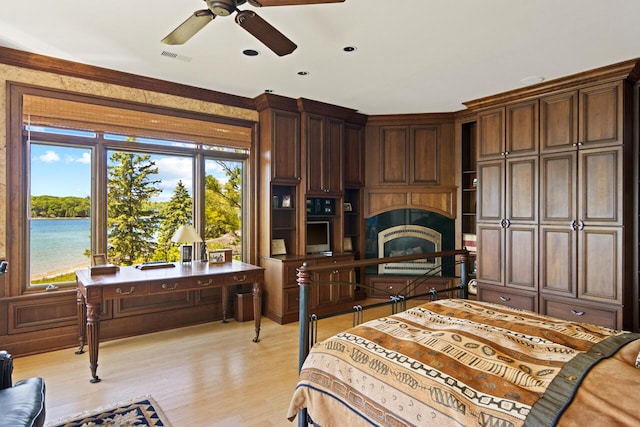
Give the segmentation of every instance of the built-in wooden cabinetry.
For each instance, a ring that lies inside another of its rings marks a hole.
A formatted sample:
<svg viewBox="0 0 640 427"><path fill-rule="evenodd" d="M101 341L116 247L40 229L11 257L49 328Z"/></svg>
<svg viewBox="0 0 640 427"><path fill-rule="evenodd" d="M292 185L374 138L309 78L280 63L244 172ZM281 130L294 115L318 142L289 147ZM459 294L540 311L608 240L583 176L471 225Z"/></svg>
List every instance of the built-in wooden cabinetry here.
<svg viewBox="0 0 640 427"><path fill-rule="evenodd" d="M298 320L298 287L295 280L296 269L304 263L311 265L349 261L359 257L363 243L362 188L364 181L364 128L366 116L358 114L353 110L302 98L295 100L270 94L262 94L256 101L260 114L261 127L260 134L260 243L259 247L260 263L265 269L265 315L280 323ZM343 303L352 302L361 272L351 269L314 274L313 280L317 282L335 282L331 285L315 287L311 298L313 311L328 311ZM306 225L308 221L329 221L331 242L329 254L307 254ZM287 254L273 252L273 240L284 241ZM337 282L353 284L339 286Z"/></svg>
<svg viewBox="0 0 640 427"><path fill-rule="evenodd" d="M454 123L452 114L424 114L424 115L371 116L367 122L366 149L366 186L364 200L365 218L391 209L412 208L431 210L452 218L456 216L457 204L455 177L454 141Z"/></svg>
<svg viewBox="0 0 640 427"><path fill-rule="evenodd" d="M638 207L638 188L632 178L637 176L637 143L638 97L634 97L635 63L625 63L590 74L552 83L525 92L519 98L516 92L497 98L491 107L488 99L483 100L477 114L478 136L478 191L477 228L479 298L569 319L596 323L615 328L637 328L638 307L637 278L631 267L637 266L638 247L637 225L633 213Z"/></svg>

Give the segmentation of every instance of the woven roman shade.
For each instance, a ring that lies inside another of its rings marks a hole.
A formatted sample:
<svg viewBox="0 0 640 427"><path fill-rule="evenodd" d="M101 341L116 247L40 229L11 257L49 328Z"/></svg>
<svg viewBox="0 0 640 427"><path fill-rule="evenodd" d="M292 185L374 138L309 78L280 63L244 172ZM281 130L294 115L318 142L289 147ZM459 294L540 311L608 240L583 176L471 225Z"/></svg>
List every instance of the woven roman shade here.
<svg viewBox="0 0 640 427"><path fill-rule="evenodd" d="M31 126L53 127L145 138L180 141L212 146L249 150L251 144L252 132L251 128L215 122L135 110L73 101L69 100L29 95L24 95L23 100L23 122Z"/></svg>

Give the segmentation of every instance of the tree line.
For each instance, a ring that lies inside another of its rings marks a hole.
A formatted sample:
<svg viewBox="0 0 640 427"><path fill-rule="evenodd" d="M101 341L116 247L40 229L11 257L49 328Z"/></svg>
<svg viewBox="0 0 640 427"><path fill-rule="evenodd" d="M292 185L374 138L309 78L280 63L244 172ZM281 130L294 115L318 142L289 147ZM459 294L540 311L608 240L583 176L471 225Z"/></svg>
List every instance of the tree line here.
<svg viewBox="0 0 640 427"><path fill-rule="evenodd" d="M178 261L180 248L170 240L180 225L193 223L193 199L182 182L178 182L169 202L157 202L150 200L162 192L159 187L160 180L154 179L159 170L148 155L114 152L111 156L108 168L107 195L108 257L111 264L126 265L155 260ZM240 167L231 167L227 162L217 161L223 168L228 179L224 184L212 176L207 176L205 182L205 223L203 239L207 241L229 233L234 233L242 227L240 218L242 176ZM62 218L90 218L90 197L31 196L31 217ZM88 248L84 254L91 255Z"/></svg>

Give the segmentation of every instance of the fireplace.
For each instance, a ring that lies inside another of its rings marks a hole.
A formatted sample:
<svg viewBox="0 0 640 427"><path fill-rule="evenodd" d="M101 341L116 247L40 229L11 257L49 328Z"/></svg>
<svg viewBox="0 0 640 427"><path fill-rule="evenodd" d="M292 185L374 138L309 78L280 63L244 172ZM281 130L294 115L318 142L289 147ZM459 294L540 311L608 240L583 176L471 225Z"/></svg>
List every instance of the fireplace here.
<svg viewBox="0 0 640 427"><path fill-rule="evenodd" d="M378 247L379 257L384 257L416 254L434 252L440 251L441 246L441 233L430 228L419 225L398 225L386 229L378 233ZM440 258L382 264L378 266L378 274L399 274L420 275L433 272L437 275L441 275L440 267L441 263Z"/></svg>
<svg viewBox="0 0 640 427"><path fill-rule="evenodd" d="M417 209L397 209L377 215L367 220L366 233L366 258L372 258L385 257L442 251L454 249L455 231L455 225L454 220L434 212ZM419 276L424 274L454 276L454 268L451 260L437 258L409 262L381 264L368 270L366 274Z"/></svg>

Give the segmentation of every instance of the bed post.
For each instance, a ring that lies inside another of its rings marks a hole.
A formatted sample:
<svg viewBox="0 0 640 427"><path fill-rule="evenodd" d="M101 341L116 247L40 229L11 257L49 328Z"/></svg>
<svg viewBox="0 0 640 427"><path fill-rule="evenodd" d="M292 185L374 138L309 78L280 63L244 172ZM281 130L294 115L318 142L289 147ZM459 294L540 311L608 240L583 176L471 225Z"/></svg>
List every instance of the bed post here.
<svg viewBox="0 0 640 427"><path fill-rule="evenodd" d="M304 362L309 352L309 320L310 298L310 289L311 275L307 270L308 265L305 261L301 267L297 269L297 282L299 286L300 293L299 302L299 373L301 370ZM307 426L307 409L302 409L298 414L298 427Z"/></svg>
<svg viewBox="0 0 640 427"><path fill-rule="evenodd" d="M461 277L461 286L462 284L461 293L461 298L466 299L468 298L468 265L469 259L468 252L460 253L461 265L460 269Z"/></svg>

